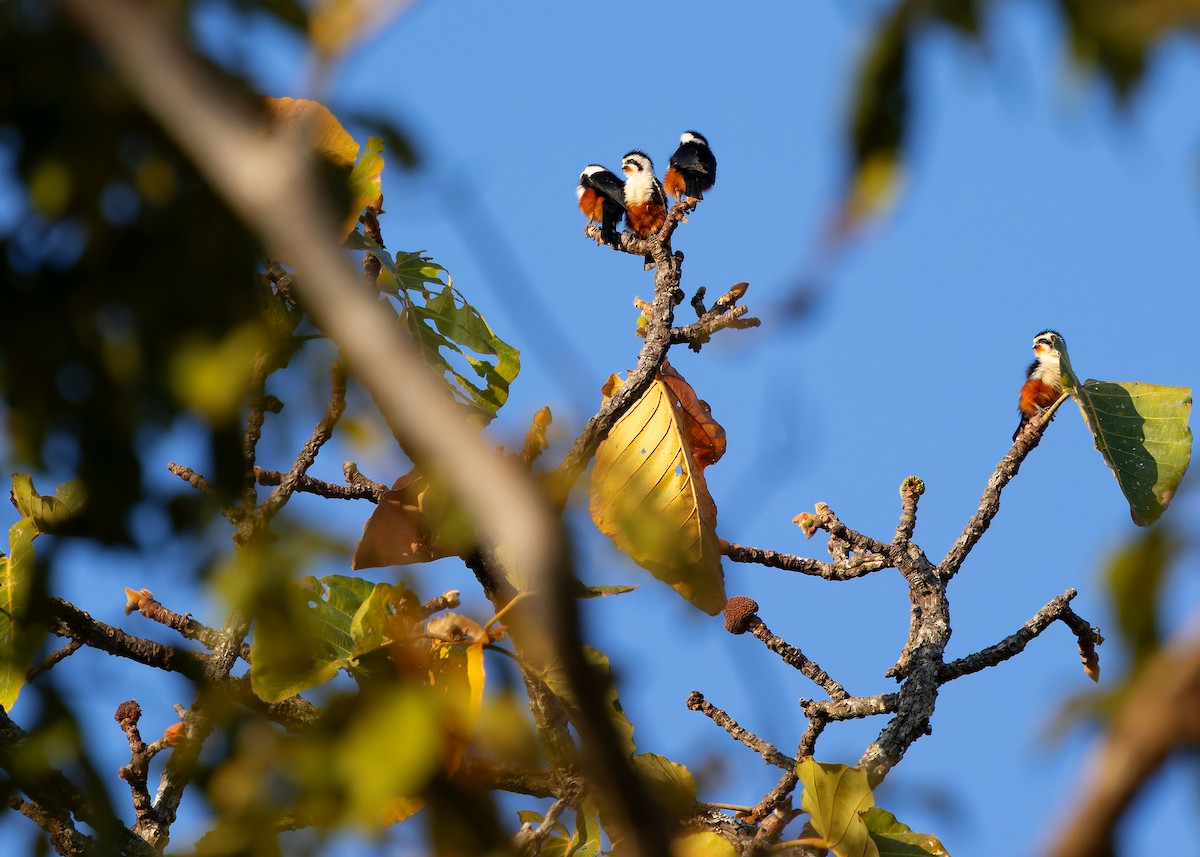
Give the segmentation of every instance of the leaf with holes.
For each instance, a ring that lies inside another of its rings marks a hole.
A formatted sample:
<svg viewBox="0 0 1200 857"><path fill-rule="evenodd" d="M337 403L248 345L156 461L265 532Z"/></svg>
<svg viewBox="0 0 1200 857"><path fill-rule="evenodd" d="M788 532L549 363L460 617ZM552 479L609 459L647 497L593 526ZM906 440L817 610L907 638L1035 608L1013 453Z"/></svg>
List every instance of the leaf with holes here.
<svg viewBox="0 0 1200 857"><path fill-rule="evenodd" d="M688 433L689 419L679 399L661 377L655 380L639 400L621 417L597 449L590 487L590 510L595 526L611 538L616 546L698 608L712 615L719 613L726 601L716 525L717 509L705 482L702 465L693 453L693 442Z"/></svg>
<svg viewBox="0 0 1200 857"><path fill-rule="evenodd" d="M329 681L340 669L352 667L356 658L381 644L376 629L386 622L384 616L370 616L359 613L365 604L384 613L394 609L386 598L374 597L377 588L388 586L361 579L338 575L330 575L319 579L308 577L284 589L284 603L274 604L270 611L260 611L254 627L251 648L252 656L251 685L256 695L267 702L274 702ZM362 640L354 638L356 627L362 636Z"/></svg>
<svg viewBox="0 0 1200 857"><path fill-rule="evenodd" d="M450 285L446 285L439 293L430 293L423 305L410 298L401 313L401 323L421 345L426 362L439 374L449 377L451 389L465 401L490 419L507 400L509 387L520 370L519 351L500 339L474 307L462 301ZM474 374L475 378L468 377L468 371Z"/></svg>

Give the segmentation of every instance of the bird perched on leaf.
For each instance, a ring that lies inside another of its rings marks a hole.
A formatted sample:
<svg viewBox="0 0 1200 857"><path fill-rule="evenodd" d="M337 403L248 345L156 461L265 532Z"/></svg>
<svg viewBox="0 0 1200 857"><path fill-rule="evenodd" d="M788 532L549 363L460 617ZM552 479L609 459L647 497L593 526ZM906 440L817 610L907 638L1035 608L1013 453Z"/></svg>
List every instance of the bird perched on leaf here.
<svg viewBox="0 0 1200 857"><path fill-rule="evenodd" d="M1034 360L1027 369L1027 379L1021 389L1018 406L1021 415L1019 424L1013 436L1014 441L1027 423L1050 407L1061 395L1063 390L1060 353L1054 341L1065 342L1055 330L1046 330L1037 334L1033 341Z"/></svg>
<svg viewBox="0 0 1200 857"><path fill-rule="evenodd" d="M655 234L667 219L666 198L661 182L656 178L651 159L641 150L631 150L622 158L622 169L626 176L624 191L625 218L629 232L639 238L645 239ZM647 254L645 258L648 270L654 264L652 255Z"/></svg>
<svg viewBox="0 0 1200 857"><path fill-rule="evenodd" d="M670 159L664 182L666 192L677 199L703 200L703 193L714 186L716 178L716 160L705 137L696 131L687 131L680 136L680 145Z"/></svg>
<svg viewBox="0 0 1200 857"><path fill-rule="evenodd" d="M591 222L600 224L601 241L606 244L615 248L620 245L616 230L625 213L625 197L624 182L609 170L600 165L593 164L586 167L580 175L576 192L579 209Z"/></svg>

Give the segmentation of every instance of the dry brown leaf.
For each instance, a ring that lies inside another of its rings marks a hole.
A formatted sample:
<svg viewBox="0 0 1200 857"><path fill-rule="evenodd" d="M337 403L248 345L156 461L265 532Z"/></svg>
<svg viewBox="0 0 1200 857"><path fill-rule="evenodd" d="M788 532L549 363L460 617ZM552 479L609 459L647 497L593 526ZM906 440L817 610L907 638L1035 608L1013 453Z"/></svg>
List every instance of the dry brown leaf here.
<svg viewBox="0 0 1200 857"><path fill-rule="evenodd" d="M711 409L707 402L698 398L694 390L676 370L664 360L658 376L666 385L680 410L679 417L680 427L690 444L693 457L701 470L719 461L726 451L726 436L724 428L712 418Z"/></svg>
<svg viewBox="0 0 1200 857"><path fill-rule="evenodd" d="M438 546L437 534L423 508L424 496L429 484L415 468L395 482L391 490L385 492L378 505L366 522L352 561L352 570L426 562L450 555Z"/></svg>

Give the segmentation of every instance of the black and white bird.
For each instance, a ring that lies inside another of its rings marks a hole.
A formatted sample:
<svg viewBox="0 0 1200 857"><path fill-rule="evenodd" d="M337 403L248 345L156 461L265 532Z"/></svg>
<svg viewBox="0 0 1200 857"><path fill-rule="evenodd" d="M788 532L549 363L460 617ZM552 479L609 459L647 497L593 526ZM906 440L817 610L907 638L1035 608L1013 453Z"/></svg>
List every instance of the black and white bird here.
<svg viewBox="0 0 1200 857"><path fill-rule="evenodd" d="M1014 441L1028 422L1045 411L1062 395L1063 389L1060 352L1056 343L1063 342L1062 336L1053 330L1048 329L1037 334L1033 342L1034 360L1027 369L1027 378L1020 391L1018 406L1020 421L1013 435Z"/></svg>
<svg viewBox="0 0 1200 857"><path fill-rule="evenodd" d="M716 160L705 137L696 131L685 131L680 138L680 145L670 159L664 182L666 192L676 199L683 199L702 200L704 192L712 188L716 180Z"/></svg>
<svg viewBox="0 0 1200 857"><path fill-rule="evenodd" d="M622 158L622 169L626 176L624 191L625 218L628 230L632 235L643 239L651 237L663 226L667 215L667 202L662 183L655 177L652 160L641 150L631 150ZM645 258L648 270L654 264L652 255L647 254Z"/></svg>
<svg viewBox="0 0 1200 857"><path fill-rule="evenodd" d="M608 169L600 165L594 164L586 167L580 175L576 192L579 208L590 222L600 224L602 242L615 248L620 245L616 229L625 214L625 193L624 182Z"/></svg>

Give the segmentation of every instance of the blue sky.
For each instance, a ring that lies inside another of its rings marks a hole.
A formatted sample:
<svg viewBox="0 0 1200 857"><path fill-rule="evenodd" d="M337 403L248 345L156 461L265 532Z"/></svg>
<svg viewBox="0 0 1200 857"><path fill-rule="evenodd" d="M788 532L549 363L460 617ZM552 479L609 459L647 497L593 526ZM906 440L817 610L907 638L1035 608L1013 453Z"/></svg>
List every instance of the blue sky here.
<svg viewBox="0 0 1200 857"><path fill-rule="evenodd" d="M1120 109L1106 87L1069 64L1059 22L1035 2L995 3L984 49L943 32L921 43L907 182L896 209L833 259L822 259L821 243L844 171L843 129L852 77L879 4L779 4L752 16L713 1L616 9L580 4L499 4L425 2L355 49L317 86L298 41L239 26L214 6L202 20L208 49L245 69L265 94L318 97L338 112L377 110L411 130L426 163L420 172L385 169L383 234L390 248L428 251L501 336L522 349L522 372L493 430L498 442L519 443L533 411L548 403L556 415L548 461L555 461L596 406L607 375L631 368L638 352L633 296L651 297L652 279L635 259L585 240L573 193L579 170L593 161L616 167L626 149L644 148L662 170L683 129L703 131L720 161L718 184L674 238L685 255L684 288L708 285L710 298L742 279L760 330L723 333L698 356L679 348L671 358L728 431L728 454L705 474L719 509L718 533L729 541L824 558L823 540L806 541L790 519L823 500L851 527L887 539L896 527L899 482L912 473L927 481L915 539L937 561L961 531L1016 424L1015 404L1034 333L1051 326L1063 332L1079 376L1194 386L1197 379L1200 122L1200 54L1178 41L1159 52L1134 102ZM1071 795L1090 736L1081 730L1050 744L1047 731L1064 700L1090 690L1066 628L1056 625L1013 661L944 687L930 736L916 743L879 793L879 802L913 828L937 834L955 856L1033 853ZM635 593L586 605L592 641L612 657L638 746L699 768L719 758L725 777L704 781L704 799L752 805L777 776L683 702L695 688L751 730L791 753L804 726L795 700L818 692L748 637L733 638L627 561L591 528L582 506L572 513L581 570L589 583L642 583ZM1078 587L1077 612L1103 629L1112 624L1098 575L1108 551L1135 533L1125 502L1069 402L1003 497L1002 511L952 586L952 656L961 656L1010 634L1055 595ZM840 585L726 562L728 592L758 599L764 621L859 695L895 687L883 674L903 644L909 608L902 579L893 571ZM109 621L119 622L119 585L143 585L217 625L172 570L187 557L125 557L97 574L94 557L79 557L66 581L77 604ZM1139 853L1167 852L1196 837L1194 779L1176 765L1139 806L1125 842ZM345 456L383 482L407 468L379 432L321 457L317 474L335 480ZM884 722L875 720L829 727L818 745L818 759L853 763ZM446 562L409 573L426 596L457 587L468 593L467 611L486 619L487 606L460 565ZM307 500L294 513L352 542L368 509ZM1200 605L1200 584L1177 579L1165 604L1168 627L1179 629ZM154 447L150 469L193 455L183 429ZM1200 510L1193 479L1167 517L1193 533ZM783 310L805 284L823 287L813 312L796 321ZM110 660L98 667L112 684L133 681L127 668ZM117 688L94 703L106 716L133 690ZM1102 685L1118 673L1111 645L1101 649ZM181 683L167 703L188 699Z"/></svg>

